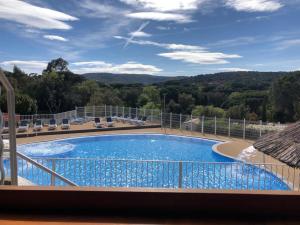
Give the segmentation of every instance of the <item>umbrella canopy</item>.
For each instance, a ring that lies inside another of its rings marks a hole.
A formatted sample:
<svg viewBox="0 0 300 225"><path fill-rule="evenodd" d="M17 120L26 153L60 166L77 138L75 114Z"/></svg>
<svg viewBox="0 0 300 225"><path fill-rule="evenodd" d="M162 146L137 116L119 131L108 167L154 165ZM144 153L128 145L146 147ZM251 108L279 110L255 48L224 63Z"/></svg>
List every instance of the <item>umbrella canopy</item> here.
<svg viewBox="0 0 300 225"><path fill-rule="evenodd" d="M300 122L295 123L289 126L283 131L265 135L258 140L254 145L255 148L260 151L277 159L282 162L287 164L292 167L300 167Z"/></svg>

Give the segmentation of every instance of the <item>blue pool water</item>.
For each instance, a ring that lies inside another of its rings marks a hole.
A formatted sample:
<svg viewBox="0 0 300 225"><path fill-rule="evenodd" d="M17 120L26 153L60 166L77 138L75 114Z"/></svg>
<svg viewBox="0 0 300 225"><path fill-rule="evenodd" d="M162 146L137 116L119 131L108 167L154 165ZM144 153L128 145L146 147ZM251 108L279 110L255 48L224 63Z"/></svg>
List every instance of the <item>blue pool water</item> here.
<svg viewBox="0 0 300 225"><path fill-rule="evenodd" d="M219 142L205 139L156 134L144 134L142 135L110 135L76 138L30 144L18 146L18 151L37 160L41 164L54 169L58 173L81 186L130 187L189 188L220 189L244 189L267 190L287 190L288 186L272 173L268 172L262 168L237 162L229 158L220 155L212 151L212 147ZM42 172L33 168L29 170L28 165L19 159L19 173L31 181L42 185L51 182L51 177L46 175L40 176ZM57 185L64 185L59 180L55 180Z"/></svg>

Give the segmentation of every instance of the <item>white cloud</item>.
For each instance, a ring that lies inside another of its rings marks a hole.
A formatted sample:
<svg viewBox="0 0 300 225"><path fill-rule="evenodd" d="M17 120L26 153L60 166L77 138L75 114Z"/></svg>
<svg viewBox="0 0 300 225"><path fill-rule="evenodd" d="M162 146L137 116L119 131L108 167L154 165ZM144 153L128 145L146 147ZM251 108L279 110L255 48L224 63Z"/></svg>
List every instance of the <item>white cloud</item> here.
<svg viewBox="0 0 300 225"><path fill-rule="evenodd" d="M60 36L54 35L44 35L43 37L46 39L58 41L62 41L65 42L69 40L65 38Z"/></svg>
<svg viewBox="0 0 300 225"><path fill-rule="evenodd" d="M136 37L151 37L152 35L142 31L137 31L129 33L131 36Z"/></svg>
<svg viewBox="0 0 300 225"><path fill-rule="evenodd" d="M212 47L231 47L243 45L246 45L254 43L259 40L258 39L257 37L237 37L237 38L222 40L218 41L214 43L208 44L208 46Z"/></svg>
<svg viewBox="0 0 300 225"><path fill-rule="evenodd" d="M138 12L134 13L131 13L127 14L127 17L138 19L148 20L163 21L174 21L180 23L185 23L192 22L191 18L187 15L175 13L171 13L155 12Z"/></svg>
<svg viewBox="0 0 300 225"><path fill-rule="evenodd" d="M157 55L164 57L174 60L179 60L185 62L197 64L225 64L230 62L226 60L229 59L241 58L241 56L234 54L227 54L215 52L199 51L173 51L175 52L160 53Z"/></svg>
<svg viewBox="0 0 300 225"><path fill-rule="evenodd" d="M96 1L88 0L80 0L82 1L78 1L79 7L80 5L80 10L82 10L81 15L83 16L95 18L108 18L124 16L127 13L129 13L129 11L127 11L122 8L121 8L104 3L106 2L97 3Z"/></svg>
<svg viewBox="0 0 300 225"><path fill-rule="evenodd" d="M46 61L27 61L17 60L13 60L11 61L6 61L0 62L0 66L4 66L2 67L6 70L12 71L14 65L18 66L20 68L24 71L28 73L39 73L48 66Z"/></svg>
<svg viewBox="0 0 300 225"><path fill-rule="evenodd" d="M122 2L133 7L133 8L138 11L129 13L126 15L131 18L160 21L174 21L180 23L185 23L192 22L191 15L194 12L198 9L198 7L204 3L210 2L210 0L169 0L171 1L163 0L119 0Z"/></svg>
<svg viewBox="0 0 300 225"><path fill-rule="evenodd" d="M162 71L162 69L155 67L157 66L141 64L136 62L128 62L124 64L116 64L107 63L103 61L89 61L87 62L77 62L70 64L72 65L72 69L71 69L73 72L81 74L86 73L95 73L99 72L106 73L130 74L156 74Z"/></svg>
<svg viewBox="0 0 300 225"><path fill-rule="evenodd" d="M231 68L219 68L218 70L225 72L244 72L251 71L251 70L243 68L237 68L233 67Z"/></svg>
<svg viewBox="0 0 300 225"><path fill-rule="evenodd" d="M299 47L300 45L300 39L293 39L289 40L286 40L282 41L277 44L278 45L276 49L279 50L283 50L293 47Z"/></svg>
<svg viewBox="0 0 300 225"><path fill-rule="evenodd" d="M162 31L166 30L170 30L172 28L165 26L157 26L156 28L159 30L164 30Z"/></svg>
<svg viewBox="0 0 300 225"><path fill-rule="evenodd" d="M226 0L226 6L233 8L238 11L255 12L271 12L276 11L283 7L284 6L280 1L276 0Z"/></svg>
<svg viewBox="0 0 300 225"><path fill-rule="evenodd" d="M114 38L118 39L122 39L128 41L129 41L129 43L141 45L147 45L159 47L171 50L202 50L206 49L200 46L190 45L180 44L170 43L172 44L166 43L160 43L151 41L139 40L128 40L130 39L125 37L119 36L114 36Z"/></svg>
<svg viewBox="0 0 300 225"><path fill-rule="evenodd" d="M177 11L192 10L196 10L200 4L206 1L207 0L169 0L171 1L165 0L121 0L121 2L123 2L129 5L131 5L137 8L139 8L151 10L164 12Z"/></svg>
<svg viewBox="0 0 300 225"><path fill-rule="evenodd" d="M23 1L15 0L0 0L0 19L3 19L23 24L30 27L41 29L62 29L67 30L72 27L63 21L73 21L78 20L77 18L64 13L58 11L40 7L32 5Z"/></svg>
<svg viewBox="0 0 300 225"><path fill-rule="evenodd" d="M179 60L185 62L199 64L225 64L230 62L226 59L229 59L241 58L241 56L236 54L227 54L216 52L211 52L206 48L200 46L194 45L190 45L171 43L162 43L150 41L140 40L128 40L130 39L125 37L119 36L113 36L117 39L122 39L132 44L145 45L155 46L169 50L172 50L172 52L159 53L158 55L164 57L174 60Z"/></svg>

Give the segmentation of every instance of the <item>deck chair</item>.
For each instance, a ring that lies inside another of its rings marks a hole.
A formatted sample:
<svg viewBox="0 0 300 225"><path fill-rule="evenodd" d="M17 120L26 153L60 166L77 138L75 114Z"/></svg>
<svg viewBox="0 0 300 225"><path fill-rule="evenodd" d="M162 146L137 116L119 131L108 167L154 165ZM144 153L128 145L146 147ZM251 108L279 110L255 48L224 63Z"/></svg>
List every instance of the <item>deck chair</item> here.
<svg viewBox="0 0 300 225"><path fill-rule="evenodd" d="M41 131L43 128L42 121L40 120L36 120L36 122L35 122L33 127L33 131Z"/></svg>
<svg viewBox="0 0 300 225"><path fill-rule="evenodd" d="M49 121L48 130L56 130L57 128L57 124L55 119L52 119Z"/></svg>
<svg viewBox="0 0 300 225"><path fill-rule="evenodd" d="M2 129L2 133L8 133L9 131L9 126L8 121L4 121L4 125Z"/></svg>
<svg viewBox="0 0 300 225"><path fill-rule="evenodd" d="M70 123L69 119L64 119L62 120L61 129L70 129Z"/></svg>
<svg viewBox="0 0 300 225"><path fill-rule="evenodd" d="M111 117L107 117L106 119L106 123L107 127L113 127L113 121Z"/></svg>
<svg viewBox="0 0 300 225"><path fill-rule="evenodd" d="M19 132L28 132L29 128L29 124L28 121L24 120L21 120L19 126L17 130Z"/></svg>
<svg viewBox="0 0 300 225"><path fill-rule="evenodd" d="M96 117L94 120L94 126L97 128L102 128L102 126L100 118Z"/></svg>

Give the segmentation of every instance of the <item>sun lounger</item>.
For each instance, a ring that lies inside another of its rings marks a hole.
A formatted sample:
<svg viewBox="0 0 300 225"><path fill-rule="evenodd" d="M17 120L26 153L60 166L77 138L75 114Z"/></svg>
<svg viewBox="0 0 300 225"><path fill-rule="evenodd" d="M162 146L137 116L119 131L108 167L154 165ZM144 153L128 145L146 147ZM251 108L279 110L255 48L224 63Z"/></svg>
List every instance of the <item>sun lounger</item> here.
<svg viewBox="0 0 300 225"><path fill-rule="evenodd" d="M64 119L62 120L61 129L70 129L70 123L69 119Z"/></svg>
<svg viewBox="0 0 300 225"><path fill-rule="evenodd" d="M17 130L19 132L27 132L29 128L29 124L28 121L24 120L22 120L21 122L20 120L20 124Z"/></svg>
<svg viewBox="0 0 300 225"><path fill-rule="evenodd" d="M100 118L96 117L94 120L94 126L97 128L102 128L103 123L102 125Z"/></svg>
<svg viewBox="0 0 300 225"><path fill-rule="evenodd" d="M8 126L8 121L4 121L4 125L2 129L2 133L8 133L9 131L9 126L8 128L9 124Z"/></svg>
<svg viewBox="0 0 300 225"><path fill-rule="evenodd" d="M106 118L107 122L106 120L107 127L113 127L113 121L111 117L108 117Z"/></svg>
<svg viewBox="0 0 300 225"><path fill-rule="evenodd" d="M49 121L48 130L56 130L57 128L57 124L55 119L52 119Z"/></svg>
<svg viewBox="0 0 300 225"><path fill-rule="evenodd" d="M36 122L35 122L33 127L33 131L41 131L43 128L42 121L40 120L36 120Z"/></svg>

